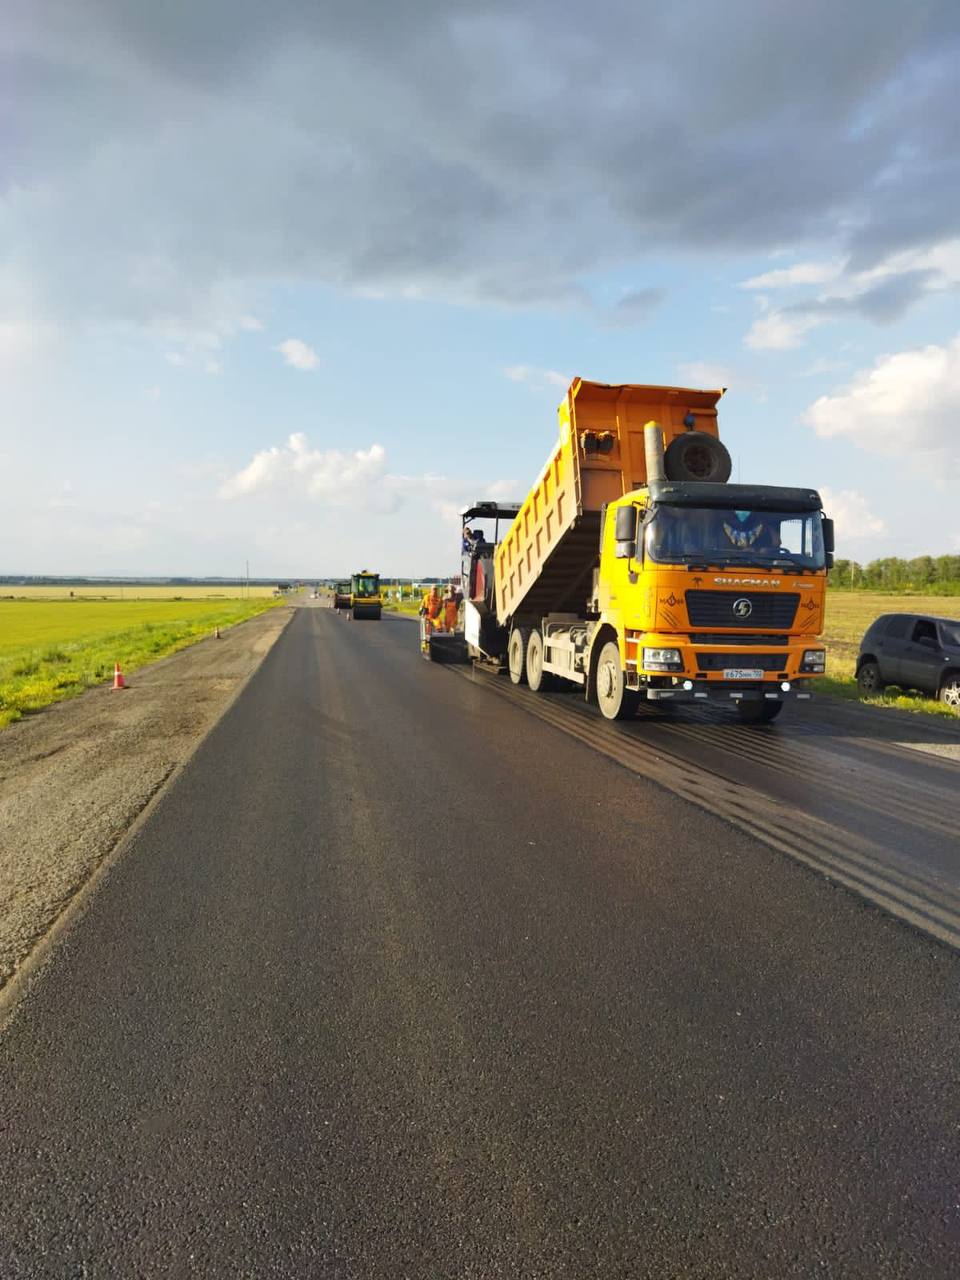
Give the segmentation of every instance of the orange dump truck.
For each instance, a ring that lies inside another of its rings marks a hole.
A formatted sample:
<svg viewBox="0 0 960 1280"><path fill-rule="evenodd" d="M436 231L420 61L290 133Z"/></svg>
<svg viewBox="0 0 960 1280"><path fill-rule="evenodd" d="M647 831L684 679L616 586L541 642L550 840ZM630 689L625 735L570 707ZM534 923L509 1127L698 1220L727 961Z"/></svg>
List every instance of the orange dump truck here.
<svg viewBox="0 0 960 1280"><path fill-rule="evenodd" d="M832 558L833 528L814 489L729 484L730 457L719 438L717 408L722 391L639 385L609 385L574 379L559 410L559 440L522 505L489 512L512 520L502 539L490 545L471 528L464 537L464 630L469 653L507 661L511 679L539 691L555 678L579 684L610 720L633 714L639 701L734 703L745 722L770 721L789 700L809 698L809 679L825 669L825 653L818 640L823 624L826 572ZM485 503L470 509L474 525Z"/></svg>

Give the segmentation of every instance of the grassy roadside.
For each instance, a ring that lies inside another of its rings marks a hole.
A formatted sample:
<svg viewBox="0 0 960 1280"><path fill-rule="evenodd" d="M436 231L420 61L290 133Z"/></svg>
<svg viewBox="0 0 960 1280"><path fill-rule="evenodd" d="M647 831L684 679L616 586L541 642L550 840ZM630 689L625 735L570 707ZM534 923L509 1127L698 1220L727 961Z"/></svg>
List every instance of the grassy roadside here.
<svg viewBox="0 0 960 1280"><path fill-rule="evenodd" d="M401 603L394 600L385 601L384 606L384 610L408 616L418 616L420 605L419 599L404 599Z"/></svg>
<svg viewBox="0 0 960 1280"><path fill-rule="evenodd" d="M0 600L0 728L50 704L74 696L112 677L115 662L120 662L125 673L184 648L217 628L227 628L276 606L277 600L263 598L223 600Z"/></svg>
<svg viewBox="0 0 960 1280"><path fill-rule="evenodd" d="M219 585L173 584L141 584L137 583L69 585L46 584L40 585L17 585L0 583L0 599L25 599L29 600L76 599L129 601L138 599L155 600L191 600L220 601L244 598L274 598L274 588L269 586L230 584Z"/></svg>

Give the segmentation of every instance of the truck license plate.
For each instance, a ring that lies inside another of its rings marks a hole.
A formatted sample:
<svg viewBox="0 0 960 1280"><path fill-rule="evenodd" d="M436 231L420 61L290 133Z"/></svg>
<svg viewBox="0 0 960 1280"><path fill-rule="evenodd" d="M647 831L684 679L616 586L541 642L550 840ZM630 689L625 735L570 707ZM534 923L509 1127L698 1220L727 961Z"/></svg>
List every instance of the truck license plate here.
<svg viewBox="0 0 960 1280"><path fill-rule="evenodd" d="M763 676L763 669L737 668L732 668L723 670L723 678L726 680L760 680Z"/></svg>

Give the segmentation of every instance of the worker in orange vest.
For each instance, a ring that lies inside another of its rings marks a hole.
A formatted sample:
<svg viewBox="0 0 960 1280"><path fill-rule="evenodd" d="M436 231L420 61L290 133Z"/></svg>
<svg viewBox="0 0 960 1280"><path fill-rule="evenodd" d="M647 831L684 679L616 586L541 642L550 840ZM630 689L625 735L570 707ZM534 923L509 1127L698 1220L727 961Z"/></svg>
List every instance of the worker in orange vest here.
<svg viewBox="0 0 960 1280"><path fill-rule="evenodd" d="M455 632L457 628L459 605L454 588L451 584L443 601L443 625L445 630L450 633Z"/></svg>
<svg viewBox="0 0 960 1280"><path fill-rule="evenodd" d="M432 631L442 629L440 617L443 601L437 588L434 584L428 593L424 594L419 611L421 620L421 646L425 651Z"/></svg>

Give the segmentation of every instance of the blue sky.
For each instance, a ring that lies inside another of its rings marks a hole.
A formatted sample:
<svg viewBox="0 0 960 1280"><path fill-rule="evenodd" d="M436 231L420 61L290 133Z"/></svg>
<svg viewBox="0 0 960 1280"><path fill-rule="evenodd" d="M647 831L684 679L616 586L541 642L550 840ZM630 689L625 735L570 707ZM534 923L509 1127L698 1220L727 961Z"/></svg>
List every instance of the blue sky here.
<svg viewBox="0 0 960 1280"><path fill-rule="evenodd" d="M522 498L551 445L566 377L727 387L720 424L742 481L817 485L838 522L840 555L935 554L960 548L955 492L960 472L960 170L952 137L960 9L942 3L773 6L752 0L670 6L600 3L585 28L580 8L542 3L328 4L210 0L203 6L112 0L16 0L0 42L0 84L7 86L0 136L0 466L6 479L0 519L0 572L199 574L333 575L367 563L387 573L443 573L456 557L455 509L475 497Z"/></svg>

